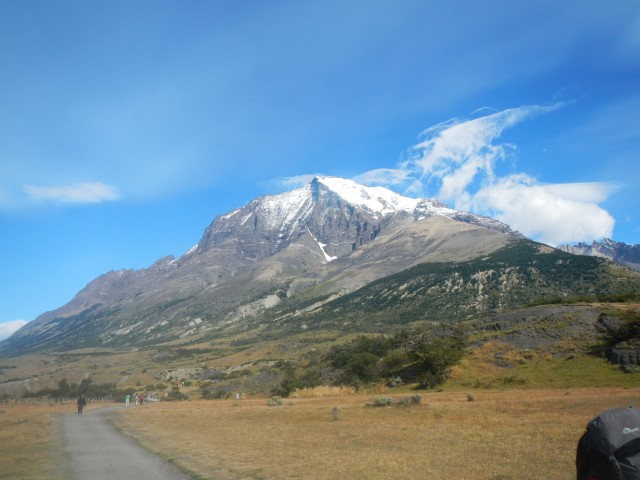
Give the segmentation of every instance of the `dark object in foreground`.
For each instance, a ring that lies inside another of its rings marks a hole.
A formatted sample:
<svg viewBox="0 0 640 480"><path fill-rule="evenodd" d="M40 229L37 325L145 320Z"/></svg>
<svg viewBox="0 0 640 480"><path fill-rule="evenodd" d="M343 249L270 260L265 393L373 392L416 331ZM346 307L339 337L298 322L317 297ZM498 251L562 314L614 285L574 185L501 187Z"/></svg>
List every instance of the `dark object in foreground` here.
<svg viewBox="0 0 640 480"><path fill-rule="evenodd" d="M632 407L610 409L598 415L588 423L586 431L580 439L578 443L576 458L577 480L640 480L640 410Z"/></svg>

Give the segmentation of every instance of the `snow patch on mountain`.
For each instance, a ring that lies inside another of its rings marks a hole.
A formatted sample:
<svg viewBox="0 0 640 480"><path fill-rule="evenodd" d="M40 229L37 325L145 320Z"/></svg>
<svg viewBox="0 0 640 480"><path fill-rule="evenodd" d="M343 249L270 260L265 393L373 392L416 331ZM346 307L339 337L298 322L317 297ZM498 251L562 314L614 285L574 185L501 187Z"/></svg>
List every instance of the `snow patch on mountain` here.
<svg viewBox="0 0 640 480"><path fill-rule="evenodd" d="M352 205L356 206L369 211L369 212L383 216L400 211L413 212L421 199L414 199L397 194L383 187L369 187L362 185L350 180L336 177L317 177L317 180Z"/></svg>
<svg viewBox="0 0 640 480"><path fill-rule="evenodd" d="M310 185L306 185L300 188L277 195L263 197L259 207L261 211L263 219L266 223L265 227L269 230L280 231L287 229L291 232L297 222L305 219L313 207Z"/></svg>
<svg viewBox="0 0 640 480"><path fill-rule="evenodd" d="M250 219L253 214L253 212L250 213L241 218L239 224L242 226Z"/></svg>
<svg viewBox="0 0 640 480"><path fill-rule="evenodd" d="M242 209L238 208L226 213L228 214L221 215L221 219L225 219L224 220L228 219L232 217Z"/></svg>
<svg viewBox="0 0 640 480"><path fill-rule="evenodd" d="M454 219L459 212L453 209L451 209L442 203L436 200L419 200L413 213L417 215L419 219L427 218L433 216L442 216Z"/></svg>
<svg viewBox="0 0 640 480"><path fill-rule="evenodd" d="M327 261L330 262L337 259L339 257L335 256L332 256L328 255L324 249L327 245L327 244L322 243L317 239L315 238L307 226L307 230L310 235L318 245L324 256Z"/></svg>

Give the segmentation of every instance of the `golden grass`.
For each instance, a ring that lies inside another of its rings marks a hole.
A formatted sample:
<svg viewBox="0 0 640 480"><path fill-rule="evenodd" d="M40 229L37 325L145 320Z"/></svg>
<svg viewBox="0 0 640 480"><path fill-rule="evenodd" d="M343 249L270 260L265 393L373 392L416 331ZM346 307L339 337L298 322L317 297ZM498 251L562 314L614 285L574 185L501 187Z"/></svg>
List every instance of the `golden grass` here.
<svg viewBox="0 0 640 480"><path fill-rule="evenodd" d="M575 476L574 462L575 446L589 419L607 408L636 404L640 398L640 389L591 389L474 391L474 401L468 401L466 392L424 393L421 405L404 408L365 407L375 396L351 395L346 397L285 399L281 407L267 407L265 398L259 399L162 403L123 410L113 418L119 427L152 449L205 479L227 480L242 479L320 479L350 478L387 479L391 478L414 479L569 479ZM331 410L340 406L339 420L335 420Z"/></svg>
<svg viewBox="0 0 640 480"><path fill-rule="evenodd" d="M602 358L584 354L574 354L559 358L553 358L551 354L546 353L517 351L508 345L492 342L472 350L460 363L451 369L451 376L446 385L447 389L498 388L550 388L561 389L565 388L614 387L632 388L640 384L640 373L625 373L616 365L612 365ZM494 357L499 352L506 366L500 367L493 363Z"/></svg>
<svg viewBox="0 0 640 480"><path fill-rule="evenodd" d="M299 389L297 388L291 393L290 398L315 398L338 397L356 394L356 390L354 387L344 386L318 386L316 387L312 387Z"/></svg>
<svg viewBox="0 0 640 480"><path fill-rule="evenodd" d="M0 479L23 480L62 480L70 478L67 472L61 435L59 414L63 412L74 411L75 405L50 406L46 405L16 405L0 404Z"/></svg>

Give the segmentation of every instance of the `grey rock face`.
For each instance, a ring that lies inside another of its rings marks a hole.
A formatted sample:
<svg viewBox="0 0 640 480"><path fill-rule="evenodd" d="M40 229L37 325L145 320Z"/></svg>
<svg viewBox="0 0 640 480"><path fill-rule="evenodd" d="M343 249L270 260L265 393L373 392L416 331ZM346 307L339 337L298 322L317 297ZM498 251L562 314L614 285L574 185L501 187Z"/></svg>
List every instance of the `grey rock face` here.
<svg viewBox="0 0 640 480"><path fill-rule="evenodd" d="M201 253L213 249L227 248L232 249L240 256L257 262L275 254L293 244L306 234L310 234L319 244L328 258L342 256L376 237L381 227L382 216L366 211L348 203L324 184L316 179L309 184L297 190L278 195L262 197L251 202L245 206L228 214L217 217L207 229L198 245L197 252Z"/></svg>
<svg viewBox="0 0 640 480"><path fill-rule="evenodd" d="M607 351L607 359L612 363L620 365L624 367L629 366L640 366L640 347L635 347L613 346Z"/></svg>
<svg viewBox="0 0 640 480"><path fill-rule="evenodd" d="M621 242L617 242L610 239L605 239L601 241L595 241L591 244L579 243L575 245L562 245L558 247L561 250L569 253L581 255L593 256L605 258L628 267L636 271L640 271L640 245L631 245Z"/></svg>

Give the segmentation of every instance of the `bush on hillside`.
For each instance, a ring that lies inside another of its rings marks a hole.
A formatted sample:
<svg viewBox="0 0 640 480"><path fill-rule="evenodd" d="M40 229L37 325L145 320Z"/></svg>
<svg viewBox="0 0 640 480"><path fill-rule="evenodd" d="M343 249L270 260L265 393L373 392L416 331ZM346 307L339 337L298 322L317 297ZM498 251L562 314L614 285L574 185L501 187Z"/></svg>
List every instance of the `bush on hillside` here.
<svg viewBox="0 0 640 480"><path fill-rule="evenodd" d="M186 400L189 398L188 395L181 392L178 386L174 386L164 399L167 401L177 401Z"/></svg>
<svg viewBox="0 0 640 480"><path fill-rule="evenodd" d="M116 397L121 394L116 388L114 383L97 384L93 383L92 379L89 377L80 381L80 384L70 383L64 378L58 382L58 388L48 388L42 389L36 392L27 392L22 396L27 397L47 397L59 399L62 398L74 398L83 395L88 398L112 397Z"/></svg>
<svg viewBox="0 0 640 480"><path fill-rule="evenodd" d="M321 375L315 368L297 369L293 363L289 362L279 362L276 366L282 371L283 379L279 386L271 391L272 396L287 397L297 390L309 389L322 385L322 380Z"/></svg>

